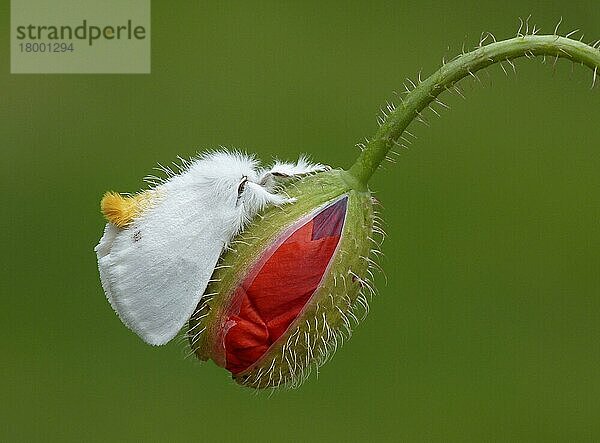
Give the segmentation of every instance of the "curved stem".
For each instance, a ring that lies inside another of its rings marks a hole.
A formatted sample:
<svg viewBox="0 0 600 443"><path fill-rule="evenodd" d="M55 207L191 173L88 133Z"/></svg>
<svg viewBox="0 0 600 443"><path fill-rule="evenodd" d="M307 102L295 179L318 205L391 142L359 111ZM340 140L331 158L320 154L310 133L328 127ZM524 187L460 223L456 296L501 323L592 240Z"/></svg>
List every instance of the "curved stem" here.
<svg viewBox="0 0 600 443"><path fill-rule="evenodd" d="M445 90L452 87L461 79L468 76L475 76L476 72L493 64L506 61L512 64L509 60L525 56L529 58L540 55L549 56L555 59L564 58L586 65L593 70L593 86L600 67L600 49L588 45L579 41L554 35L526 35L485 45L471 52L463 54L445 64L441 68L410 91L396 109L389 114L348 172L364 186L385 158L388 151L395 145L402 134L412 121L420 116L420 112L431 104Z"/></svg>

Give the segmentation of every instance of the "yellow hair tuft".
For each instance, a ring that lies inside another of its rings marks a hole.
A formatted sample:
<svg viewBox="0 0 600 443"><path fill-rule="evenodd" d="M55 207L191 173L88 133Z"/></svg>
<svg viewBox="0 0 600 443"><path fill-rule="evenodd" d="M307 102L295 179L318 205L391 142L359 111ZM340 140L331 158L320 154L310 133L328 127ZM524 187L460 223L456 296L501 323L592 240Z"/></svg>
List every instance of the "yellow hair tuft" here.
<svg viewBox="0 0 600 443"><path fill-rule="evenodd" d="M102 212L107 220L118 227L123 228L127 226L147 208L150 202L152 196L150 191L145 191L133 196L127 197L115 192L106 192L103 197L100 204Z"/></svg>

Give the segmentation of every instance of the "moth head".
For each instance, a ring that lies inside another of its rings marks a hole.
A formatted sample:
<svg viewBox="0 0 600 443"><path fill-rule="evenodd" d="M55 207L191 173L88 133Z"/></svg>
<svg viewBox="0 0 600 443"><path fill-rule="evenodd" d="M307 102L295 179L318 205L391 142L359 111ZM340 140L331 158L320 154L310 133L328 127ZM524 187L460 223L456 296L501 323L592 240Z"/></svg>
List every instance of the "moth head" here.
<svg viewBox="0 0 600 443"><path fill-rule="evenodd" d="M193 181L191 185L203 196L219 204L234 209L238 204L239 199L246 190L246 181L258 181L258 161L253 157L240 152L215 151L202 154L198 161L191 165L190 176Z"/></svg>
<svg viewBox="0 0 600 443"><path fill-rule="evenodd" d="M236 193L237 199L236 204L245 223L249 221L252 217L265 208L270 205L279 205L296 201L279 194L272 193L272 187L262 182L259 177L254 177L242 176L237 186Z"/></svg>
<svg viewBox="0 0 600 443"><path fill-rule="evenodd" d="M238 230L251 220L259 211L270 205L278 205L291 201L285 197L273 193L274 189L273 183L265 180L266 171L260 168L258 161L253 157L240 152L214 151L202 155L199 160L192 165L190 177L192 181L191 185L196 191L198 198L204 200L207 204L218 205L220 210L228 214L237 223L230 224Z"/></svg>

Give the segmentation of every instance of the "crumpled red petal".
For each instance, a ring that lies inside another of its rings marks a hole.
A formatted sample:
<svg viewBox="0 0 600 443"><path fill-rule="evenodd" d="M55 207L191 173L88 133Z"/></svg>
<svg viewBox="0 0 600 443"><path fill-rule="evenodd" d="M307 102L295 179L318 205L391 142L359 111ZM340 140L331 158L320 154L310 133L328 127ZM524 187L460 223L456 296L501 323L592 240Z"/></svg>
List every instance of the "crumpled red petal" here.
<svg viewBox="0 0 600 443"><path fill-rule="evenodd" d="M229 311L225 319L222 335L225 357L225 367L234 374L238 374L247 369L264 355L273 343L281 337L300 313L318 287L335 252L341 236L347 208L347 195L324 208L292 232L287 232L275 243L275 247L267 250L236 289L233 296Z"/></svg>

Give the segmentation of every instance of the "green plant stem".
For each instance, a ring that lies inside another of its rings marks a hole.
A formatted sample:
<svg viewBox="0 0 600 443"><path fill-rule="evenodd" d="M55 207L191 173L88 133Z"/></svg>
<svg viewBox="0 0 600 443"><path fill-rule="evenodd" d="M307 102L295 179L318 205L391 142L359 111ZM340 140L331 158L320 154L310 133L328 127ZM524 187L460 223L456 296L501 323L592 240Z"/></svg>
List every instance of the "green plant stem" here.
<svg viewBox="0 0 600 443"><path fill-rule="evenodd" d="M507 61L525 56L529 58L540 56L550 57L553 63L559 58L564 58L587 66L593 70L594 82L600 70L600 50L582 42L554 35L526 35L489 44L478 48L471 52L463 54L445 64L441 68L410 91L394 111L389 114L348 172L365 187L367 183L391 149L412 121L420 116L421 111L428 107L445 90L451 88L464 77L475 76L476 72L496 63Z"/></svg>

